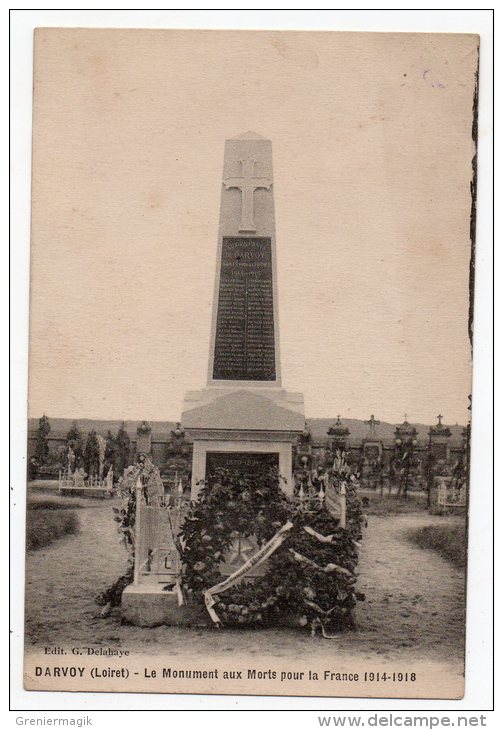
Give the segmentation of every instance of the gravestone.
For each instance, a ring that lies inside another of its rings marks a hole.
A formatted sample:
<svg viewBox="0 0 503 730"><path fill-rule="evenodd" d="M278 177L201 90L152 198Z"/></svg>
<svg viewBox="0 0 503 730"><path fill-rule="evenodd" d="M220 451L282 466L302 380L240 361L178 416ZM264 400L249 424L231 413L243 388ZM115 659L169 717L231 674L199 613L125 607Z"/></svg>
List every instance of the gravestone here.
<svg viewBox="0 0 503 730"><path fill-rule="evenodd" d="M369 428L362 442L362 459L360 475L364 485L376 490L379 483L383 488L382 473L382 468L383 442L378 436L376 427L380 425L380 421L375 419L373 413L369 420L364 422Z"/></svg>
<svg viewBox="0 0 503 730"><path fill-rule="evenodd" d="M442 423L442 415L437 415L438 423L430 428L429 433L429 449L435 463L442 460L448 462L450 461L450 440L452 433L450 429Z"/></svg>
<svg viewBox="0 0 503 730"><path fill-rule="evenodd" d="M149 424L144 420L141 425L137 428L137 432L136 449L137 454L145 454L150 455L152 446L152 430Z"/></svg>
<svg viewBox="0 0 503 730"><path fill-rule="evenodd" d="M193 452L191 497L196 500L200 484L217 465L246 474L265 464L277 467L284 480L284 490L293 494L292 447L304 427L303 399L301 394L288 392L281 387L281 369L279 343L275 225L273 192L272 146L270 141L250 132L225 142L216 270L207 384L204 390L186 393L181 422L193 440Z"/></svg>
<svg viewBox="0 0 503 730"><path fill-rule="evenodd" d="M340 415L338 415L336 423L331 426L328 430L327 433L331 451L334 455L338 451L346 451L349 446L349 440L350 432L348 428L344 426L340 419Z"/></svg>

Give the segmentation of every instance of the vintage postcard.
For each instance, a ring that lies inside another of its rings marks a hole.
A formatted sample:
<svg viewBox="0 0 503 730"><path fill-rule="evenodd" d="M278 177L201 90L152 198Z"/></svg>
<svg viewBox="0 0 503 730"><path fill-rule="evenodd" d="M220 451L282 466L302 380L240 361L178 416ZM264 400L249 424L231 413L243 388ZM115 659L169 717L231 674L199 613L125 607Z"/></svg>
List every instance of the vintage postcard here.
<svg viewBox="0 0 503 730"><path fill-rule="evenodd" d="M41 28L35 30L24 686L27 690L458 699L464 692L466 536L470 485L470 415L476 191L478 36L461 34Z"/></svg>

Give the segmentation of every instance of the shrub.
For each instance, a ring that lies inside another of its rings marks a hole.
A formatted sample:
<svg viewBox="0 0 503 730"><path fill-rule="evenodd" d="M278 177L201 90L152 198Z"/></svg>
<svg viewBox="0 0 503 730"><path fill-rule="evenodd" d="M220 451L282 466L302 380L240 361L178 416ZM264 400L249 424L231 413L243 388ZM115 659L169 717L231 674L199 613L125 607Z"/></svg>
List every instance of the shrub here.
<svg viewBox="0 0 503 730"><path fill-rule="evenodd" d="M465 526L463 523L455 524L431 525L409 532L409 539L422 548L435 550L445 558L462 569L466 564L466 541Z"/></svg>
<svg viewBox="0 0 503 730"><path fill-rule="evenodd" d="M72 511L51 509L27 509L26 546L26 550L36 550L47 546L56 540L64 536L77 533L79 528L79 522L76 514Z"/></svg>
<svg viewBox="0 0 503 730"><path fill-rule="evenodd" d="M47 495L37 495L28 497L27 506L27 510L65 510L79 508L83 505L74 499Z"/></svg>

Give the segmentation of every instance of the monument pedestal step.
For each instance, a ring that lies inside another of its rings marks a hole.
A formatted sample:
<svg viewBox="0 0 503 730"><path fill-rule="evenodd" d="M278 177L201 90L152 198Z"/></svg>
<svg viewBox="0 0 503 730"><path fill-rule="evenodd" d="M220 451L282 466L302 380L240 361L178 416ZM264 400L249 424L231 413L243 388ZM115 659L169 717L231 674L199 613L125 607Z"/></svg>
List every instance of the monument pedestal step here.
<svg viewBox="0 0 503 730"><path fill-rule="evenodd" d="M132 584L127 586L122 595L122 616L125 621L134 625L144 627L153 627L162 625L185 626L208 626L210 617L204 607L185 604L181 606L178 605L178 594L173 590L164 590L161 584L136 585Z"/></svg>

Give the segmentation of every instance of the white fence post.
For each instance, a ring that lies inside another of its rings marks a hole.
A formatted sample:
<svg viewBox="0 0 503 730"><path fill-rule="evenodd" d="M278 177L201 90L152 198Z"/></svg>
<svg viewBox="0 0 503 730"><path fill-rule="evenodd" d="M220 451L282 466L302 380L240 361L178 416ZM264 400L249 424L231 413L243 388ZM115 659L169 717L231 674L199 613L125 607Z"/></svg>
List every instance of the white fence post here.
<svg viewBox="0 0 503 730"><path fill-rule="evenodd" d="M136 507L135 522L134 569L134 585L139 585L140 581L141 551L140 552L141 544L141 528L140 524L141 520L142 498L142 487L141 478L138 477L135 487L135 501Z"/></svg>
<svg viewBox="0 0 503 730"><path fill-rule="evenodd" d="M344 530L346 527L346 482L342 480L340 488L340 504L341 512L340 521L340 525Z"/></svg>

